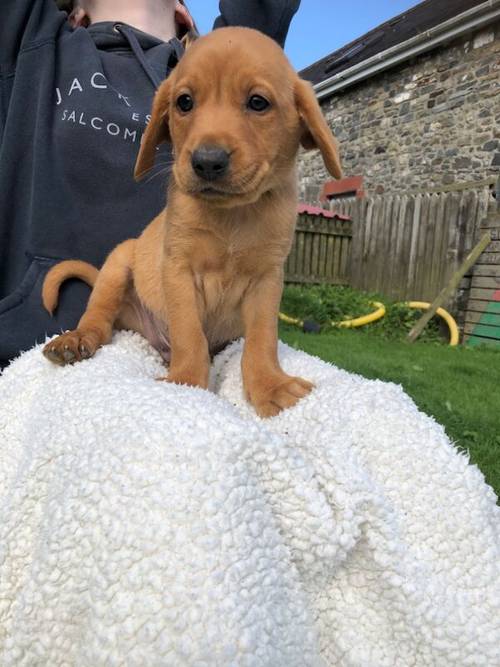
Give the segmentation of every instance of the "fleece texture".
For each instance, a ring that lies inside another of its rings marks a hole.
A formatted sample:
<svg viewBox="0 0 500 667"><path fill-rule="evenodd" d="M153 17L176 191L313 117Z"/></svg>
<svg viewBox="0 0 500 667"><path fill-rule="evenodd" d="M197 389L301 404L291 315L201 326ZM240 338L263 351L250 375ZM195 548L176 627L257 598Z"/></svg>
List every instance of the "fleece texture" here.
<svg viewBox="0 0 500 667"><path fill-rule="evenodd" d="M37 347L23 354L0 377L0 663L2 667L201 666L270 667L448 667L500 665L500 518L495 496L478 469L454 447L439 424L419 411L400 387L350 374L281 344L280 357L285 370L315 382L312 394L275 418L261 421L242 397L240 341L214 359L211 392L154 381L165 374L159 355L138 335L122 331L92 359L63 369L50 364Z"/></svg>

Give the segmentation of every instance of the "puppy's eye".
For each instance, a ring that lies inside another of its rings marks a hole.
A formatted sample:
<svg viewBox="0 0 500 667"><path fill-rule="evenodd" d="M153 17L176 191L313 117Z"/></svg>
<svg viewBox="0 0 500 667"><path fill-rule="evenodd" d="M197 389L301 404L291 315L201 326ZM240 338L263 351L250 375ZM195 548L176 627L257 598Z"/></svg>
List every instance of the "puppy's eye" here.
<svg viewBox="0 0 500 667"><path fill-rule="evenodd" d="M184 113L191 111L194 105L194 102L191 96L187 94L181 94L177 99L176 104L178 109Z"/></svg>
<svg viewBox="0 0 500 667"><path fill-rule="evenodd" d="M254 95L250 96L247 102L247 108L253 111L258 112L263 112L267 110L271 105L269 101L264 97L260 95Z"/></svg>

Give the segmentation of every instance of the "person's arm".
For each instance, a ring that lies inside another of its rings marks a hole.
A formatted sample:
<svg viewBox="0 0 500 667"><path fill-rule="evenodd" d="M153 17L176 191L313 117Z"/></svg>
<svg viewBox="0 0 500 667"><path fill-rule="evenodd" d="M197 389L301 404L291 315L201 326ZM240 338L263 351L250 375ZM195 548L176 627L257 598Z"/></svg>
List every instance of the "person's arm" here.
<svg viewBox="0 0 500 667"><path fill-rule="evenodd" d="M39 44L54 38L62 23L66 22L66 15L58 10L54 0L2 0L0 10L0 146L2 142L6 119L17 61L20 52L35 43Z"/></svg>
<svg viewBox="0 0 500 667"><path fill-rule="evenodd" d="M220 0L219 6L220 10L220 15L214 23L214 28L229 26L243 26L256 29L266 34L283 46L286 38L291 21L300 4L300 0Z"/></svg>
<svg viewBox="0 0 500 667"><path fill-rule="evenodd" d="M36 41L47 39L55 35L57 28L60 24L60 13L54 0L2 0L0 11L0 61L2 74L9 75L14 71L17 57L21 49Z"/></svg>

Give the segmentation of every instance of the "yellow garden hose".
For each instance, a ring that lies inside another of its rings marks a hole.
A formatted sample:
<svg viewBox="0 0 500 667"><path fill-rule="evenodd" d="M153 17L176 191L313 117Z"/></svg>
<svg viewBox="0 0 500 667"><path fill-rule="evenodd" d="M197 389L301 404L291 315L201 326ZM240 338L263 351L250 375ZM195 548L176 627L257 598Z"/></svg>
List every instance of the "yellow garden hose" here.
<svg viewBox="0 0 500 667"><path fill-rule="evenodd" d="M452 315L442 308L438 308L436 312L446 323L448 326L450 334L449 346L457 346L459 341L459 331L455 320ZM406 303L406 305L411 308L426 310L430 307L431 304L427 302L411 301Z"/></svg>
<svg viewBox="0 0 500 667"><path fill-rule="evenodd" d="M352 319L343 320L339 322L331 321L331 325L340 327L349 328L359 327L370 323L382 318L385 314L386 310L384 305L379 302L369 302L376 307L376 310L369 314ZM294 324L302 327L304 323L303 320L291 317L285 314L280 312L279 317L281 320L289 324Z"/></svg>
<svg viewBox="0 0 500 667"><path fill-rule="evenodd" d="M279 312L279 319L288 324L293 324L302 327L304 323L303 320L291 317L281 312Z"/></svg>
<svg viewBox="0 0 500 667"><path fill-rule="evenodd" d="M339 322L331 322L332 325L344 328L351 328L360 327L378 320L385 316L386 311L385 307L382 303L375 301L369 303L376 308L372 313L352 319L343 320Z"/></svg>
<svg viewBox="0 0 500 667"><path fill-rule="evenodd" d="M385 316L386 311L385 307L382 303L374 301L369 303L377 309L367 315L351 319L343 320L339 322L331 322L332 326L347 328L351 328L360 327L378 320ZM442 308L438 308L436 312L447 324L450 332L450 338L449 345L454 346L458 345L459 339L459 334L457 325L453 317L447 311ZM301 327L304 325L304 321L297 318L293 318L281 312L279 312L279 319L286 323L297 325ZM410 301L403 304L411 308L426 310L432 305L427 302L414 301Z"/></svg>

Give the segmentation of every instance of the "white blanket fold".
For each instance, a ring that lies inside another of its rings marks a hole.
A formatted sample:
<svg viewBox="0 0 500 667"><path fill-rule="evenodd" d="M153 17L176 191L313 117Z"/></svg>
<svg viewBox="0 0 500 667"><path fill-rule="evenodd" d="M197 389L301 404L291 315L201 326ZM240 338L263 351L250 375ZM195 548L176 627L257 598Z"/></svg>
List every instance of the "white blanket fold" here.
<svg viewBox="0 0 500 667"><path fill-rule="evenodd" d="M316 382L315 391L295 407L270 420L260 420L242 397L239 342L215 358L212 374L213 393L153 381L164 373L159 357L139 335L122 332L92 359L64 369L49 364L38 347L20 356L0 378L0 659L1 667L220 666L316 667L500 666L500 518L495 496L478 469L451 445L441 426L419 411L398 386L359 378L282 344L279 355L286 371Z"/></svg>

